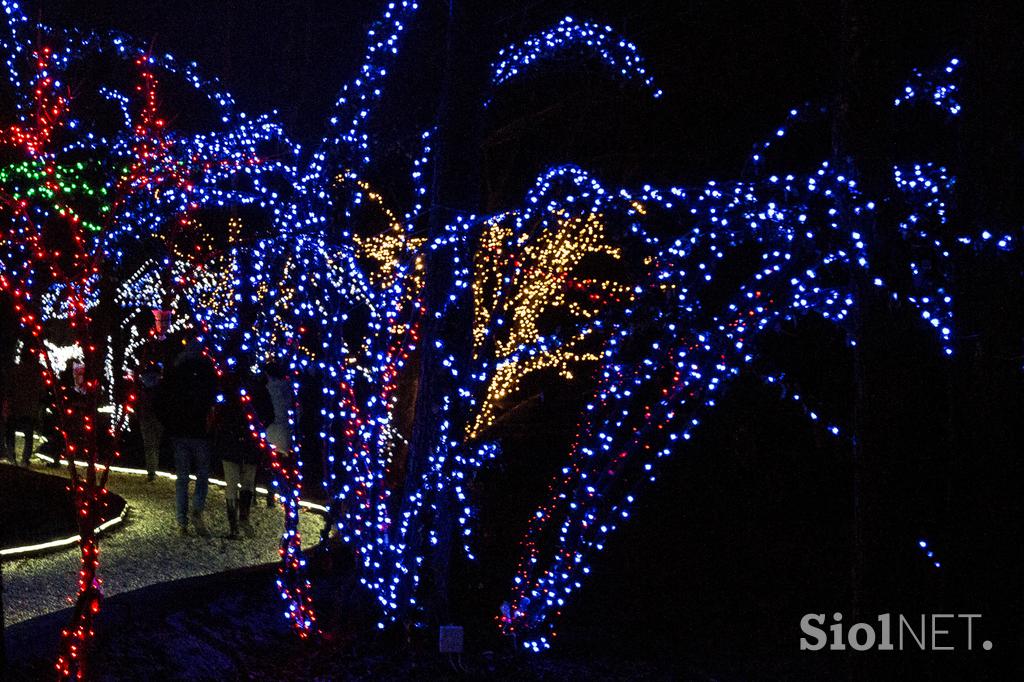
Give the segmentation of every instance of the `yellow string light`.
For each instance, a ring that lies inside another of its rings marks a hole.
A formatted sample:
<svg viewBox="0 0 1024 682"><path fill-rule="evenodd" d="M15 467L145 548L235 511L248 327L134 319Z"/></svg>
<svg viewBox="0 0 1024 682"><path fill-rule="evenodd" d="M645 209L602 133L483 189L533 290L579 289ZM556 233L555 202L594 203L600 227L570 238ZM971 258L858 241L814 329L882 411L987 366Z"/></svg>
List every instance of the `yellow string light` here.
<svg viewBox="0 0 1024 682"><path fill-rule="evenodd" d="M582 322L591 319L608 302L629 300L633 296L629 287L613 280L579 277L576 273L587 257L601 254L620 261L622 251L609 243L606 226L600 213L574 218L561 211L552 224L531 232L512 228L514 214L489 225L482 234L474 261L473 297L474 303L473 341L475 358L479 361L485 352L494 359L494 367L467 434L470 439L477 437L495 422L504 401L520 389L525 378L540 371L553 370L564 379L572 379L574 368L582 363L596 361L599 356L583 347L593 334ZM571 335L544 346L540 319L560 315L570 319Z"/></svg>

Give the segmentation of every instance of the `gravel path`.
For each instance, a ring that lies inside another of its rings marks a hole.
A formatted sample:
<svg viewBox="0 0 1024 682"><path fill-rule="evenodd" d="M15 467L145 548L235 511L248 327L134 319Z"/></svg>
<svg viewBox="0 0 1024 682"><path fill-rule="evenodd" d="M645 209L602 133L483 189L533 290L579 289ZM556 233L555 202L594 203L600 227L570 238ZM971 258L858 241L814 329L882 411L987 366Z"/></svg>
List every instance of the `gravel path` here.
<svg viewBox="0 0 1024 682"><path fill-rule="evenodd" d="M226 570L275 562L278 556L278 542L283 526L283 511L278 507L268 510L261 496L254 506L251 519L255 532L254 537L229 541L223 488L211 484L206 505L206 523L214 537L178 536L174 508L174 480L160 477L148 484L145 476L111 472L108 488L126 499L129 507L125 523L100 537L100 574L108 596L175 579L218 573ZM68 607L74 594L79 555L77 545L67 549L39 556L5 561L3 569L4 607L8 625ZM323 524L321 516L304 510L301 516L300 529L305 542L312 543L317 540ZM39 460L33 460L33 470L51 473Z"/></svg>

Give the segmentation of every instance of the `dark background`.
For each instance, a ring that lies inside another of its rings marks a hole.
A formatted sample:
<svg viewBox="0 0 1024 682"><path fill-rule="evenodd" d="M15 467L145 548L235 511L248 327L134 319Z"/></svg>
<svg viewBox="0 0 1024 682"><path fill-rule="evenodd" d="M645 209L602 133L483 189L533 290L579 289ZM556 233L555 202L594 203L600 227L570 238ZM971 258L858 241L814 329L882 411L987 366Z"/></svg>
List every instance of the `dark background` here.
<svg viewBox="0 0 1024 682"><path fill-rule="evenodd" d="M576 64L569 64L558 84L534 81L513 93L528 100L532 109L525 140L516 140L526 180L547 164L568 160L638 179L676 183L737 174L753 143L771 132L792 105L832 97L838 85L839 2L718 2L635 0L494 1L478 5L490 24L482 34L484 56L567 15L611 24L637 43L667 97L654 107L634 90L623 92L597 68L581 77ZM295 137L310 143L318 141L339 87L352 76L365 43L365 28L378 14L377 2L285 2L270 0L204 2L168 1L151 3L110 0L43 0L33 4L47 23L101 30L115 28L183 59L196 59L208 75L220 77L247 112L278 110ZM904 74L913 66L933 65L964 47L979 19L966 2L895 2L877 12L889 35L881 36L891 51L883 58ZM401 61L408 74L429 75L442 60L443 36L435 7L445 3L428 0ZM436 81L414 77L400 82L422 104L403 103L407 107L427 106L437 89Z"/></svg>
<svg viewBox="0 0 1024 682"><path fill-rule="evenodd" d="M841 678L860 663L840 655L799 653L799 617L807 612L851 612L852 516L851 449L848 442L825 437L756 382L740 382L691 446L677 454L629 524L614 538L565 622L563 650L678 660L725 678ZM882 461L873 530L880 537L866 613L982 613L984 636L996 643L993 652L893 656L877 661L877 678L999 677L1010 666L1020 674L1021 534L1022 299L1018 256L958 260L959 354L948 362L906 309L879 309L867 319L868 414L863 415L877 463ZM568 14L610 23L637 42L666 97L656 103L594 69L565 63L499 92L483 126L482 199L489 209L513 205L542 168L569 160L594 170L610 184L686 184L740 177L752 145L772 132L789 108L807 100L832 101L842 84L840 1L788 2L597 0L530 2L488 1L481 50L489 53ZM183 58L196 60L234 92L242 109L256 112L277 109L294 136L312 145L320 138L337 89L352 75L364 45L364 28L379 10L376 2L137 2L49 0L37 4L45 21L56 25L122 30ZM901 148L882 149L887 158L936 158L968 173L958 221L965 232L1020 229L1020 111L1013 95L1021 76L1013 8L952 2L855 3L867 18L869 59L886 77L870 83L861 96L887 102L910 67L938 65L954 54L974 59L974 85L968 87L965 120L952 131L927 110L918 125L900 129ZM544 408L525 415L519 432L506 435L504 461L484 476L481 568L460 567L465 620L484 633L509 582L514 541L570 437L582 384L546 387ZM829 331L804 324L783 331L766 352L790 370L836 422L846 426L852 421L853 369L850 355ZM393 127L401 141L433 116L440 63L443 13L429 6L398 66L411 77L396 79L381 128ZM813 130L791 153L796 164L817 162L830 152L828 130ZM944 567L935 569L915 544L927 536Z"/></svg>

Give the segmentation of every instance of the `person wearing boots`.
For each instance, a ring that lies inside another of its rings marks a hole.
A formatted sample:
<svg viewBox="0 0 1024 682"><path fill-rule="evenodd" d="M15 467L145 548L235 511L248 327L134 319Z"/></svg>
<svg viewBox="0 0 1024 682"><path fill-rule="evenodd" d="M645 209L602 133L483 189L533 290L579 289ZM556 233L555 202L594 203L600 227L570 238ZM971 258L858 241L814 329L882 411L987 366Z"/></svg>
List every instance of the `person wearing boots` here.
<svg viewBox="0 0 1024 682"><path fill-rule="evenodd" d="M239 538L239 528L250 538L254 533L250 520L250 514L255 494L255 480L257 467L261 458L261 451L251 431L247 407L264 428L274 421L273 405L265 387L257 381L242 378L237 371L228 371L222 379L223 402L217 405L214 430L214 448L222 460L226 485L226 509L229 526L229 539ZM243 389L247 403L243 404Z"/></svg>

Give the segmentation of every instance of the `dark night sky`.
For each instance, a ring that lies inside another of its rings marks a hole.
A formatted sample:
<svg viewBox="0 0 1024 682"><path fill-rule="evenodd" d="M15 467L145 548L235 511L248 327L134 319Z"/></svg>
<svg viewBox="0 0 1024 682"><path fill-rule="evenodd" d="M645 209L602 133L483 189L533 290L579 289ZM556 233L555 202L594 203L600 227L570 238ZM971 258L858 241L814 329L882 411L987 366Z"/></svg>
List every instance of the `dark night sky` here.
<svg viewBox="0 0 1024 682"><path fill-rule="evenodd" d="M533 151L540 158L518 159L513 164L526 179L546 164L574 160L624 180L683 181L736 174L751 144L773 129L789 107L809 99L825 99L834 88L836 29L839 0L820 2L770 0L762 2L665 0L501 0L489 3L496 25L493 49L554 22L566 14L612 23L641 47L667 97L655 107L639 103L636 92L618 93L610 81L602 98L564 96L564 87L514 91L534 98L530 105L542 110L553 104L557 122L534 121L513 146ZM364 41L365 27L379 11L378 3L343 0L291 2L256 0L129 2L122 0L25 0L29 13L39 11L48 23L98 29L115 28L156 44L157 49L200 62L207 74L220 76L247 111L278 109L295 137L316 141L337 89L352 73ZM963 44L966 11L957 3L946 1L890 3L899 7L883 9L891 51L885 58L906 66L935 63ZM438 60L442 34L427 20L417 26L419 41L404 67L413 70ZM412 74L408 93L414 99L434 93L436 82ZM563 135L564 131L594 130L593 135ZM508 162L499 148L496 163ZM428 9L442 0L423 0Z"/></svg>

